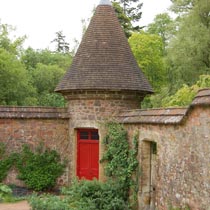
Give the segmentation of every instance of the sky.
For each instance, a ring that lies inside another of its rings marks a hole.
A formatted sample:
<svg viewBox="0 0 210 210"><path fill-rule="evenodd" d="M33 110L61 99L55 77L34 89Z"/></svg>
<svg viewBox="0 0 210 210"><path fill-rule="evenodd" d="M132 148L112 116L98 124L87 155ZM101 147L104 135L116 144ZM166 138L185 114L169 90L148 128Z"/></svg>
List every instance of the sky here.
<svg viewBox="0 0 210 210"><path fill-rule="evenodd" d="M81 20L91 18L93 8L97 6L100 0L31 0L0 0L0 22L11 25L16 27L15 35L20 36L25 36L26 34L27 38L24 44L25 48L29 46L35 49L43 49L53 47L51 42L55 37L55 33L59 31L63 31L63 33L66 37L66 41L70 44L70 49L74 44L74 38L80 42L82 35L82 24ZM155 16L160 13L166 12L170 5L170 0L142 0L139 2L143 2L142 13L142 18L140 21L140 25L146 25L152 22Z"/></svg>

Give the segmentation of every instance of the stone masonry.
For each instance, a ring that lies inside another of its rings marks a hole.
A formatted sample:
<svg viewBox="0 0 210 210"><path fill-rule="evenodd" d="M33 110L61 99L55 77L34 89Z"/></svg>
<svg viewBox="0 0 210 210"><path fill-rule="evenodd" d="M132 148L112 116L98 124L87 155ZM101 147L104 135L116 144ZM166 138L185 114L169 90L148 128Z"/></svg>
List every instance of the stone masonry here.
<svg viewBox="0 0 210 210"><path fill-rule="evenodd" d="M61 93L68 101L68 108L20 107L10 107L0 106L0 141L8 145L8 152L19 150L23 144L27 143L33 148L42 140L45 146L55 149L68 161L66 172L58 181L58 185L68 184L76 176L77 164L77 143L81 141L77 137L78 129L97 129L99 134L99 144L97 141L97 150L84 149L82 154L88 152L84 159L84 166L88 165L87 170L92 170L86 156L91 159L89 154L97 154L97 172L99 172L99 180L105 181L103 165L99 164L98 169L98 154L101 159L104 150L102 141L106 132L104 123L111 120L115 120L124 125L128 132L130 144L134 133L138 132L139 148L138 158L141 169L139 176L138 209L143 210L150 209L167 210L175 207L181 209L188 207L192 210L210 210L210 89L200 90L190 106L182 108L151 109L145 110L140 109L140 103L147 94L153 93L152 88L135 60L121 26L109 0L101 0L96 10L74 58L70 68L57 86L55 91ZM22 183L16 179L16 171L12 169L4 182L21 185ZM85 144L87 139L91 141L96 139L84 138Z"/></svg>
<svg viewBox="0 0 210 210"><path fill-rule="evenodd" d="M104 137L103 121L105 123L107 114L122 123L128 131L130 140L135 132L139 131L139 162L142 172L139 178L139 209L152 208L154 207L159 210L167 210L170 206L182 208L188 206L192 209L197 210L208 210L210 205L209 199L210 191L210 94L210 89L204 89L199 92L189 108L184 108L152 109L148 110L135 109L128 110L129 106L136 107L136 102L133 104L126 100L122 100L125 96L118 100L106 100L101 96L91 100L87 98L72 100L68 107L69 111L67 109L16 107L0 107L0 142L6 143L10 151L18 150L25 142L33 147L42 139L48 147L57 149L63 158L68 158L69 162L65 175L58 180L58 184L62 185L70 182L71 178L75 176L76 160L76 139L75 132L77 128L95 128L99 129L100 140ZM16 180L16 174L13 169L4 182L22 185L20 181ZM157 151L154 155L151 151L152 142L157 144ZM99 179L104 180L103 168L101 165L99 169L100 174ZM103 148L101 145L99 153L103 153ZM116 112L117 108L121 112Z"/></svg>
<svg viewBox="0 0 210 210"><path fill-rule="evenodd" d="M52 149L56 149L61 155L63 159L69 159L68 150L69 152L68 127L68 122L69 118L66 109L53 108L35 107L8 107L0 106L0 142L5 143L8 150L7 152L15 151L19 151L24 144L29 144L33 148L39 144L40 142L44 142L45 146ZM16 179L16 174L13 168L12 171L14 173L10 173L4 183L11 183L19 185L22 185L23 183ZM61 184L68 182L68 171L65 175L58 180L59 184L63 185Z"/></svg>
<svg viewBox="0 0 210 210"><path fill-rule="evenodd" d="M146 205L150 207L153 202L158 210L167 210L170 206L182 208L187 207L196 210L209 210L210 206L210 120L210 89L200 91L189 108L160 109L148 110L135 110L132 112L139 115L132 115L130 111L125 111L120 117L120 121L124 123L131 137L135 131L139 130L139 161L142 171L142 175L139 184L139 203L140 209L144 209ZM150 146L153 141L157 144L157 154L155 154L155 164L152 160Z"/></svg>

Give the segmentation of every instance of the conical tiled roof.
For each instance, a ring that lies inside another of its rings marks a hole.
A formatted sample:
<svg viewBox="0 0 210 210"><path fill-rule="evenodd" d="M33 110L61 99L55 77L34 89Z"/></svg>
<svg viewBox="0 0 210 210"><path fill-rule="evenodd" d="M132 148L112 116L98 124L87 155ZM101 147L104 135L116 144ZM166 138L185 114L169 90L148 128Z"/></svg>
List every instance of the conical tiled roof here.
<svg viewBox="0 0 210 210"><path fill-rule="evenodd" d="M95 13L83 38L69 70L58 85L55 91L60 93L78 90L98 90L131 91L146 92L150 93L153 92L149 83L138 66L132 53L127 40L112 6L111 5L109 0L102 0L97 7Z"/></svg>

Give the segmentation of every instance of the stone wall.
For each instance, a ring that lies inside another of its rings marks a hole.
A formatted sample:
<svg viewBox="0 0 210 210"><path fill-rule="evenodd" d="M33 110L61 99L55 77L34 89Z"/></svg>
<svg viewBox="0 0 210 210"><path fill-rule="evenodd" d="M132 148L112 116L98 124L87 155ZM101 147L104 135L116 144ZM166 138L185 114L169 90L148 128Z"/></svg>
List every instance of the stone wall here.
<svg viewBox="0 0 210 210"><path fill-rule="evenodd" d="M94 128L99 130L100 142L105 135L104 123L107 120L116 119L125 125L131 139L137 130L139 133L139 152L138 157L141 168L141 175L139 178L139 191L138 195L139 201L139 209L145 209L150 207L150 209L167 210L170 206L182 208L188 206L193 210L209 210L210 203L209 199L210 193L210 100L210 89L201 90L193 101L190 107L184 108L153 109L147 110L137 109L139 104L139 100L133 100L137 95L121 94L114 92L110 93L106 92L83 92L73 93L65 96L69 101L68 109L31 107L0 107L0 142L4 142L8 145L9 151L19 150L25 142L34 147L40 140L44 140L46 146L56 149L63 157L69 159L67 170L64 176L59 180L59 184L68 183L76 174L76 168L77 150L76 145L77 140L76 133L78 128ZM5 181L7 183L14 183L23 184L15 180L15 171L12 171ZM99 179L104 180L103 166L100 164L99 173ZM103 147L101 143L100 144L99 152L101 157L103 153ZM157 151L153 147L157 146Z"/></svg>
<svg viewBox="0 0 210 210"><path fill-rule="evenodd" d="M102 141L105 134L104 123L113 119L120 111L131 108L135 109L140 107L140 102L141 98L139 98L138 93L133 92L103 91L80 91L69 93L65 96L69 100L68 111L70 118L69 124L70 144L70 152L71 156L70 163L70 177L74 177L76 175L77 149L77 137L76 133L78 128L91 128L98 129L100 138L99 143L99 160L102 156L103 152L103 146ZM99 179L102 180L104 179L103 167L100 163L99 174Z"/></svg>
<svg viewBox="0 0 210 210"><path fill-rule="evenodd" d="M69 143L68 124L69 118L66 109L51 108L37 107L6 107L0 106L0 141L6 144L8 152L15 151L20 151L23 144L29 144L33 148L37 146L42 140L45 146L52 149L56 149L61 155L63 159L65 158L69 159L68 155L69 153ZM4 183L13 183L18 185L22 185L23 183L16 179L16 173L14 169L12 169ZM59 184L62 184L68 182L68 171L65 175L58 180Z"/></svg>
<svg viewBox="0 0 210 210"><path fill-rule="evenodd" d="M139 209L143 209L154 204L158 210L167 210L170 206L182 208L189 206L191 210L206 210L210 208L210 124L210 91L203 90L197 96L189 108L156 110L139 110L138 117L130 112L124 113L120 116L120 120L124 121L125 125L129 132L129 136L132 137L135 131L139 130L139 161L142 171L139 184ZM154 154L151 149L151 146L154 141L157 145L157 154ZM145 118L147 115L147 121Z"/></svg>

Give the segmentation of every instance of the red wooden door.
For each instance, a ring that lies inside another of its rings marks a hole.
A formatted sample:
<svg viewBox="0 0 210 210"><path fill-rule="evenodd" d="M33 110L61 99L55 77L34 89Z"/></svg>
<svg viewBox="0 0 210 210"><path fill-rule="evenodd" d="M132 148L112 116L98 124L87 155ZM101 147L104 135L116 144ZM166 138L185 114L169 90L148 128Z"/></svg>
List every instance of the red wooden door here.
<svg viewBox="0 0 210 210"><path fill-rule="evenodd" d="M91 180L94 178L98 179L99 173L99 139L98 130L92 129L91 130L85 129L79 129L77 133L77 175L80 179L85 178L83 179Z"/></svg>

